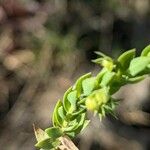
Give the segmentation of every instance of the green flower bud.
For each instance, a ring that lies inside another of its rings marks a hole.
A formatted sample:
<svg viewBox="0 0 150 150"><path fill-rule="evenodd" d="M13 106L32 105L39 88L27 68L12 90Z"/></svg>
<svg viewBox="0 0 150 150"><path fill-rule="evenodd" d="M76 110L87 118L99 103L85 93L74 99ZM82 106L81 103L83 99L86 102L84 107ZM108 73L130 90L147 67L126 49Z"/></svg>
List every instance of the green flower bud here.
<svg viewBox="0 0 150 150"><path fill-rule="evenodd" d="M97 110L98 110L98 106L97 103L95 99L91 97L88 97L86 101L86 105L87 109L92 111Z"/></svg>
<svg viewBox="0 0 150 150"><path fill-rule="evenodd" d="M107 103L109 99L108 89L106 88L105 88L98 90L94 91L91 95L88 96L85 103L86 105L86 107L88 110L95 111L99 110L99 107L103 104Z"/></svg>
<svg viewBox="0 0 150 150"><path fill-rule="evenodd" d="M102 66L103 66L109 70L112 71L114 67L113 61L107 60L105 58L102 62Z"/></svg>

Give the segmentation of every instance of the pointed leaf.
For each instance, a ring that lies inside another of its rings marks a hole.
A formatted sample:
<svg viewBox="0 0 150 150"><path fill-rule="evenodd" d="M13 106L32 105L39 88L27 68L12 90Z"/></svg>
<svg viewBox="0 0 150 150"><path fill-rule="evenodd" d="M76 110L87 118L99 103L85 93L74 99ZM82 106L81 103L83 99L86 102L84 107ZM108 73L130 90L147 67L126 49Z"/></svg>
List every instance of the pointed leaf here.
<svg viewBox="0 0 150 150"><path fill-rule="evenodd" d="M65 111L68 112L69 112L69 110L71 106L71 105L67 98L68 94L72 91L72 87L70 87L65 93L63 97L63 102Z"/></svg>
<svg viewBox="0 0 150 150"><path fill-rule="evenodd" d="M131 61L135 56L135 49L134 49L124 52L120 57L119 55L118 61L120 64L123 70L126 70L128 68Z"/></svg>
<svg viewBox="0 0 150 150"><path fill-rule="evenodd" d="M148 45L148 46L144 48L141 54L141 56L146 56L150 55L150 45Z"/></svg>
<svg viewBox="0 0 150 150"><path fill-rule="evenodd" d="M90 94L93 90L97 88L98 84L98 83L95 77L93 77L85 79L82 83L83 91L84 95L86 95L86 96Z"/></svg>
<svg viewBox="0 0 150 150"><path fill-rule="evenodd" d="M128 80L129 83L136 83L145 79L145 75L141 76L130 78Z"/></svg>
<svg viewBox="0 0 150 150"><path fill-rule="evenodd" d="M84 125L86 114L84 113L80 115L73 121L75 121L74 124L75 122L78 123L74 126L73 124L74 128L72 128L72 131L66 132L67 135L71 137L73 137L79 133L81 131L84 126Z"/></svg>
<svg viewBox="0 0 150 150"><path fill-rule="evenodd" d="M141 57L138 57L133 59L130 64L129 69L129 73L133 76L134 76L145 70L147 66L150 62L150 58L148 57L143 57L145 56Z"/></svg>
<svg viewBox="0 0 150 150"><path fill-rule="evenodd" d="M102 64L102 61L105 59L101 57L93 60L92 61L92 62L98 64Z"/></svg>
<svg viewBox="0 0 150 150"><path fill-rule="evenodd" d="M63 135L63 133L60 128L56 127L50 127L52 128L47 128L45 131L48 135L50 138L55 139Z"/></svg>
<svg viewBox="0 0 150 150"><path fill-rule="evenodd" d="M105 68L104 68L97 74L96 79L98 82L99 84L101 81L103 76L108 70Z"/></svg>
<svg viewBox="0 0 150 150"><path fill-rule="evenodd" d="M113 72L107 71L103 76L102 80L100 84L101 87L104 87L108 85L111 81L115 75L115 73Z"/></svg>
<svg viewBox="0 0 150 150"><path fill-rule="evenodd" d="M70 138L74 138L76 135L75 131L70 131L72 132L66 132L66 133Z"/></svg>
<svg viewBox="0 0 150 150"><path fill-rule="evenodd" d="M58 109L58 114L63 121L65 118L65 111L63 107L64 106L60 106Z"/></svg>
<svg viewBox="0 0 150 150"><path fill-rule="evenodd" d="M85 112L86 109L84 108L79 108L78 111L77 111L73 113L72 114L73 117L79 115L84 112Z"/></svg>
<svg viewBox="0 0 150 150"><path fill-rule="evenodd" d="M35 147L40 148L46 149L50 149L54 148L52 144L52 140L49 138L47 139L46 139L37 143L35 146Z"/></svg>
<svg viewBox="0 0 150 150"><path fill-rule="evenodd" d="M76 121L73 122L75 123L70 126L63 129L64 132L72 132L74 128L78 125L78 122Z"/></svg>
<svg viewBox="0 0 150 150"><path fill-rule="evenodd" d="M61 144L59 140L57 138L54 142L51 138L47 139L46 139L40 142L38 142L35 146L38 148L42 148L39 150L53 150L57 149L57 147Z"/></svg>
<svg viewBox="0 0 150 150"><path fill-rule="evenodd" d="M102 57L107 59L108 60L112 60L112 58L99 51L95 51L96 54Z"/></svg>
<svg viewBox="0 0 150 150"><path fill-rule="evenodd" d="M80 96L80 94L81 94L83 90L82 89L82 81L86 79L87 78L91 77L91 73L88 73L82 76L78 79L73 87L73 91L75 88L77 91L78 96Z"/></svg>
<svg viewBox="0 0 150 150"><path fill-rule="evenodd" d="M59 99L58 102L56 104L53 114L53 119L52 117L53 125L56 126L60 126L61 128L63 121L59 114L58 115L58 110L62 105L62 103Z"/></svg>
<svg viewBox="0 0 150 150"><path fill-rule="evenodd" d="M69 101L71 106L70 107L69 112L71 112L71 113L76 110L77 94L77 91L76 90L71 92L70 92L67 97L68 101Z"/></svg>
<svg viewBox="0 0 150 150"><path fill-rule="evenodd" d="M84 112L82 115L81 113L81 115L77 117L77 119L78 125L72 130L76 131L77 134L80 132L83 126L85 121L86 115Z"/></svg>

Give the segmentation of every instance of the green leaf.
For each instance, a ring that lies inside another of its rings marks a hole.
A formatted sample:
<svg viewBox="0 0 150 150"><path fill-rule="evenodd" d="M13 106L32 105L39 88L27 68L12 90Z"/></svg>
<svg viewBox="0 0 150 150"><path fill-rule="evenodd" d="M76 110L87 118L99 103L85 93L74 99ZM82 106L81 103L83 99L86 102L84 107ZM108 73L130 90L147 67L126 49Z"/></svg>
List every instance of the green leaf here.
<svg viewBox="0 0 150 150"><path fill-rule="evenodd" d="M49 138L47 139L46 139L37 143L35 146L35 147L40 148L46 149L50 149L54 148L52 142L53 141Z"/></svg>
<svg viewBox="0 0 150 150"><path fill-rule="evenodd" d="M84 128L86 124L84 125L85 120L86 116L86 115L87 114L84 113L80 114L73 122L72 121L73 125L72 131L70 131L66 132L67 135L71 137L75 137L83 128L83 126ZM75 124L77 125L74 125Z"/></svg>
<svg viewBox="0 0 150 150"><path fill-rule="evenodd" d="M53 119L52 117L53 125L56 126L60 126L61 127L63 123L63 121L59 114L58 115L58 110L62 105L62 103L59 99L58 102L56 104L53 114Z"/></svg>
<svg viewBox="0 0 150 150"><path fill-rule="evenodd" d="M80 94L81 94L83 90L82 89L82 81L86 79L87 78L91 77L91 73L88 73L82 76L78 79L73 87L73 91L75 88L77 91L77 95L80 96Z"/></svg>
<svg viewBox="0 0 150 150"><path fill-rule="evenodd" d="M83 126L85 121L86 115L87 114L83 113L77 117L77 119L78 125L72 130L76 131L77 135L79 133Z"/></svg>
<svg viewBox="0 0 150 150"><path fill-rule="evenodd" d="M38 142L35 146L38 148L42 148L39 150L53 150L57 149L57 148L61 143L57 138L54 142L51 138L47 139L46 139L40 142Z"/></svg>
<svg viewBox="0 0 150 150"><path fill-rule="evenodd" d="M72 132L73 130L78 124L79 123L75 122L74 125L64 128L63 131L69 133L67 132Z"/></svg>
<svg viewBox="0 0 150 150"><path fill-rule="evenodd" d="M61 118L63 121L65 118L65 111L63 107L64 106L60 106L58 109L58 114Z"/></svg>
<svg viewBox="0 0 150 150"><path fill-rule="evenodd" d="M108 85L111 81L115 75L115 73L113 72L107 71L103 76L102 80L100 84L101 87L104 87Z"/></svg>
<svg viewBox="0 0 150 150"><path fill-rule="evenodd" d="M72 132L74 128L78 125L77 119L73 119L75 120L69 122L67 127L62 129L64 130L62 131L67 132Z"/></svg>
<svg viewBox="0 0 150 150"><path fill-rule="evenodd" d="M98 64L102 64L102 61L105 59L101 57L93 60L92 61L92 62Z"/></svg>
<svg viewBox="0 0 150 150"><path fill-rule="evenodd" d="M148 45L148 46L144 48L141 54L141 56L146 56L150 55L150 45Z"/></svg>
<svg viewBox="0 0 150 150"><path fill-rule="evenodd" d="M79 108L78 111L77 111L73 113L72 112L72 117L74 117L81 114L81 113L85 112L86 109L84 108Z"/></svg>
<svg viewBox="0 0 150 150"><path fill-rule="evenodd" d="M70 102L71 106L69 110L70 114L71 113L76 110L77 94L77 91L76 90L71 92L70 92L67 97L68 101Z"/></svg>
<svg viewBox="0 0 150 150"><path fill-rule="evenodd" d="M129 73L133 76L134 76L145 70L147 66L150 62L150 58L148 57L143 57L145 56L141 57L138 57L133 59L130 64L129 69Z"/></svg>
<svg viewBox="0 0 150 150"><path fill-rule="evenodd" d="M96 90L96 88L98 85L98 83L95 77L90 77L92 78L88 78L86 79L82 82L83 92L85 96L89 95L95 88Z"/></svg>
<svg viewBox="0 0 150 150"><path fill-rule="evenodd" d="M108 60L112 61L112 58L99 51L95 51L96 54L102 57L107 59Z"/></svg>
<svg viewBox="0 0 150 150"><path fill-rule="evenodd" d="M129 84L130 83L136 83L143 80L144 78L145 80L145 75L141 76L139 76L131 78L130 78L127 80Z"/></svg>
<svg viewBox="0 0 150 150"><path fill-rule="evenodd" d="M65 93L63 97L63 102L65 111L68 112L69 112L71 105L67 98L69 93L72 91L72 87L70 87Z"/></svg>
<svg viewBox="0 0 150 150"><path fill-rule="evenodd" d="M50 138L54 139L58 138L63 135L63 133L59 127L50 127L52 128L47 128L45 131L48 135Z"/></svg>
<svg viewBox="0 0 150 150"><path fill-rule="evenodd" d="M126 70L128 68L131 61L135 56L135 49L133 49L128 51L127 51L123 53L123 54L119 56L118 61L120 64L123 70Z"/></svg>
<svg viewBox="0 0 150 150"><path fill-rule="evenodd" d="M96 79L98 82L99 84L101 81L103 76L108 70L105 68L104 68L97 74Z"/></svg>
<svg viewBox="0 0 150 150"><path fill-rule="evenodd" d="M82 132L86 127L87 127L90 122L90 120L85 120L85 117L84 119L83 117L84 120L81 120L81 124L79 125L77 124L79 124L75 118L75 121L72 126L67 128L65 131L71 131L69 132L74 131L75 131L79 129L79 127ZM78 132L74 132L77 134L78 134ZM82 122L84 121L84 123Z"/></svg>
<svg viewBox="0 0 150 150"><path fill-rule="evenodd" d="M70 138L74 138L76 135L75 131L70 131L72 132L66 132L66 133Z"/></svg>
<svg viewBox="0 0 150 150"><path fill-rule="evenodd" d="M83 114L78 115L74 120L69 123L70 128L71 126L72 131L75 131L75 134L77 134L77 130L81 127L82 124L83 126L85 119L85 115L86 117L85 113L81 113ZM67 129L66 130L67 132Z"/></svg>

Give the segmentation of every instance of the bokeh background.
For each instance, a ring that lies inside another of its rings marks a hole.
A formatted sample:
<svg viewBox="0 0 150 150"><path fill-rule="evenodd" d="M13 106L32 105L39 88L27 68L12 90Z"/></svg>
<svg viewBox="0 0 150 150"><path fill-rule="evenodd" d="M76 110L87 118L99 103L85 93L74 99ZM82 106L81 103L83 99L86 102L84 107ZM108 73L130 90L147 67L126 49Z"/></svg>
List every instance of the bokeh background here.
<svg viewBox="0 0 150 150"><path fill-rule="evenodd" d="M115 58L121 53L132 48L137 48L138 55L144 47L150 43L150 0L0 0L0 150L35 150L34 145L36 142L33 131L32 124L34 123L43 129L51 125L51 118L54 106L58 98L61 98L66 89L75 82L79 76L87 72L92 71L95 75L100 69L100 67L91 63L91 59L97 58L93 51L101 51ZM128 85L121 89L115 96L122 99L116 111L118 119L108 116L101 122L95 117L91 117L92 121L89 127L80 135L74 140L75 144L82 150L150 150L150 80L147 79L135 85Z"/></svg>

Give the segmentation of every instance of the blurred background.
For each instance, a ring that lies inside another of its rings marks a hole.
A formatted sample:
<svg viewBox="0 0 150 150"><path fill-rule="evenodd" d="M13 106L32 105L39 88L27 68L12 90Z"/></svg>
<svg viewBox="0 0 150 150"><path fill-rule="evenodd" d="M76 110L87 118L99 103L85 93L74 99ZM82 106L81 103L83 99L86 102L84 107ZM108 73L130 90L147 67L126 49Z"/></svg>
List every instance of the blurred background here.
<svg viewBox="0 0 150 150"><path fill-rule="evenodd" d="M115 58L121 53L132 48L137 48L138 55L144 47L150 43L150 0L65 0L0 0L0 150L35 150L34 145L36 142L33 131L32 124L34 123L43 129L50 126L53 109L57 100L62 97L66 89L75 82L78 77L83 74L92 71L94 75L99 72L100 67L91 63L91 59L97 58L93 51L101 51ZM128 85L122 88L115 96L122 99L116 111L118 119L109 116L100 123L98 118L93 117L90 126L80 135L74 140L75 144L82 150L150 150L150 80L148 79L134 85Z"/></svg>

